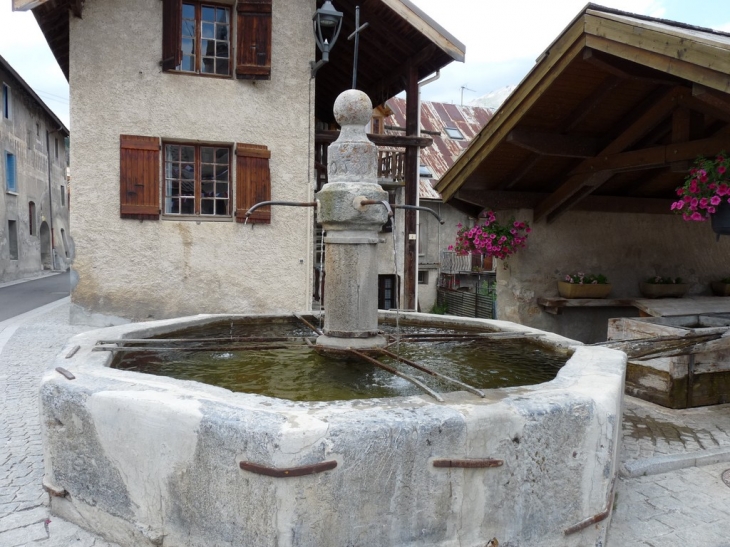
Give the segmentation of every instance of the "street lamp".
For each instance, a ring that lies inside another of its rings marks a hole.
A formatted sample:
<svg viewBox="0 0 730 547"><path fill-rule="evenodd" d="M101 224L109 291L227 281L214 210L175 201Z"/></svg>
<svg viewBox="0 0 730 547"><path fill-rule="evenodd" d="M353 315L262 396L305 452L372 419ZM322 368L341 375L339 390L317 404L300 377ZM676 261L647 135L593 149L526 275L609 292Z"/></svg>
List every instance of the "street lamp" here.
<svg viewBox="0 0 730 547"><path fill-rule="evenodd" d="M320 61L316 62L310 61L311 71L311 77L314 78L317 72L323 65L329 61L329 53L338 38L341 29L343 17L343 13L336 10L330 0L326 0L323 6L316 11L313 17L313 27L316 43L318 48L322 53Z"/></svg>

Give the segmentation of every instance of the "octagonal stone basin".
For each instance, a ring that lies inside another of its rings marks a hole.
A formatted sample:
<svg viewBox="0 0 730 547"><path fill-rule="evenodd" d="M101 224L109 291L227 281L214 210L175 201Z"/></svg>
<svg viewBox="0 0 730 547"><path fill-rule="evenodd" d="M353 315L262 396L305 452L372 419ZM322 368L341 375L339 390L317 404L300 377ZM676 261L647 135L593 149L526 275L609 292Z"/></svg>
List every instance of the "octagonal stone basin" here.
<svg viewBox="0 0 730 547"><path fill-rule="evenodd" d="M124 546L312 546L398 546L483 547L494 537L501 546L583 546L604 544L618 455L625 354L591 346L544 332L540 344L573 354L554 380L540 385L488 390L484 399L467 392L446 393L442 404L427 395L328 402L297 402L231 391L204 384L108 368L112 354L91 351L98 339L144 338L225 319L248 317L202 315L188 318L122 325L74 336L53 364L74 374L72 381L52 368L43 377L40 392L46 475L43 483L52 495L52 512ZM507 322L400 313L401 318L422 324L529 333L542 332ZM325 471L313 475L273 477L241 469L241 461L271 468L293 468L329 462ZM463 468L459 460L491 461L491 467Z"/></svg>

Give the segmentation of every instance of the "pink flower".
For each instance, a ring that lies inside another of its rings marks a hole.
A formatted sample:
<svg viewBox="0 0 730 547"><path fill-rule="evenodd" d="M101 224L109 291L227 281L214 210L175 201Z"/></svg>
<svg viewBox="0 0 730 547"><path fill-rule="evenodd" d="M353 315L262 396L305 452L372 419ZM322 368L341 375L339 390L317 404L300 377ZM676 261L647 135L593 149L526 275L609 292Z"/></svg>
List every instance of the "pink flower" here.
<svg viewBox="0 0 730 547"><path fill-rule="evenodd" d="M718 196L723 196L728 194L729 192L729 188L727 184L725 183L721 183L718 187L717 192L716 192Z"/></svg>
<svg viewBox="0 0 730 547"><path fill-rule="evenodd" d="M448 250L452 251L453 249L454 251L454 247L453 245L449 245L448 248Z"/></svg>
<svg viewBox="0 0 730 547"><path fill-rule="evenodd" d="M716 208L711 206L707 208L707 212L710 214L714 214L716 212Z"/></svg>
<svg viewBox="0 0 730 547"><path fill-rule="evenodd" d="M710 202L712 206L716 206L720 204L721 203L721 199L719 196L715 195L710 200Z"/></svg>
<svg viewBox="0 0 730 547"><path fill-rule="evenodd" d="M704 218L701 213L695 211L691 216L691 220L696 221L702 221L705 219Z"/></svg>
<svg viewBox="0 0 730 547"><path fill-rule="evenodd" d="M700 199L699 204L700 208L706 208L708 204L708 199L703 197L703 198Z"/></svg>

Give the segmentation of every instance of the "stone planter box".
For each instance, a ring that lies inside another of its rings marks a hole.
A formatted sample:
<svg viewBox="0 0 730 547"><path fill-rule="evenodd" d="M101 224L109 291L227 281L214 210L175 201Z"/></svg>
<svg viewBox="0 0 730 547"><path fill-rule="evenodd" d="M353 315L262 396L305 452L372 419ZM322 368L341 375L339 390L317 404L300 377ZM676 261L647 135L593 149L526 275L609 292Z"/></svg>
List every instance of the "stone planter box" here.
<svg viewBox="0 0 730 547"><path fill-rule="evenodd" d="M566 298L606 298L610 293L612 289L612 284L576 284L563 281L558 281L558 290L561 297Z"/></svg>
<svg viewBox="0 0 730 547"><path fill-rule="evenodd" d="M662 284L658 284L642 282L639 288L642 295L647 298L657 298L680 297L684 296L687 292L689 288L689 284L684 283Z"/></svg>
<svg viewBox="0 0 730 547"><path fill-rule="evenodd" d="M712 282L711 287L713 294L717 296L730 296L730 283L716 282Z"/></svg>
<svg viewBox="0 0 730 547"><path fill-rule="evenodd" d="M660 358L643 361L629 361L627 367L625 393L670 408L689 408L730 402L730 350L694 354L693 360L688 356ZM708 315L687 315L687 316L640 318L617 318L608 320L608 340L626 340L662 336L682 336L723 331L730 328L730 316Z"/></svg>

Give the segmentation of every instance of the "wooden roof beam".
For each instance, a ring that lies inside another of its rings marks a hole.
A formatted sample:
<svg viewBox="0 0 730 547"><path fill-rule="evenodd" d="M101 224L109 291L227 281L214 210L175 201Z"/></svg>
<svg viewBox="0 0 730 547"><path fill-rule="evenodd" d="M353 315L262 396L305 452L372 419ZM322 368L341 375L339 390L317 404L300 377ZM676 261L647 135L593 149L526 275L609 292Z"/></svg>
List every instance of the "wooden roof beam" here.
<svg viewBox="0 0 730 547"><path fill-rule="evenodd" d="M598 139L577 135L569 135L517 128L511 131L506 137L506 141L514 145L531 151L541 155L566 157L587 158L595 156L598 151Z"/></svg>
<svg viewBox="0 0 730 547"><path fill-rule="evenodd" d="M382 79L378 87L377 94L381 96L388 94L387 90L391 87L393 83L401 79L405 79L408 73L409 67L413 66L418 67L431 57L435 53L437 49L434 44L430 44L419 52L401 64L388 76ZM380 104L391 97L386 97Z"/></svg>
<svg viewBox="0 0 730 547"><path fill-rule="evenodd" d="M561 133L566 133L572 130L578 125L613 93L614 89L622 82L622 79L615 76L609 76L602 82L597 91L591 94L585 99L565 118L561 124ZM523 162L521 166L502 180L497 189L504 190L513 187L528 174L541 158L540 154L531 154L527 160Z"/></svg>
<svg viewBox="0 0 730 547"><path fill-rule="evenodd" d="M602 154L597 157L585 161L577 168L572 171L571 175L579 175L590 176L604 172L618 173L616 172L650 169L661 167L676 161L692 160L699 156L713 156L724 149L730 149L730 136L721 135L697 140L683 142L613 154Z"/></svg>
<svg viewBox="0 0 730 547"><path fill-rule="evenodd" d="M634 144L664 119L676 108L678 98L688 95L689 89L678 86L666 91L662 98L647 109L627 128L607 146L602 150L598 157L612 155L623 151ZM574 170L569 178L554 192L535 208L534 221L545 218L585 187L597 188L611 177L597 172L595 165L597 158L585 160ZM589 166L594 166L592 171Z"/></svg>
<svg viewBox="0 0 730 547"><path fill-rule="evenodd" d="M591 195L586 197L579 203L575 204L573 210L604 212L622 212L656 214L671 214L671 199L603 196ZM533 209L550 194L534 192L516 192L496 191L466 190L460 189L453 198L463 202L494 210Z"/></svg>
<svg viewBox="0 0 730 547"><path fill-rule="evenodd" d="M597 68L607 73L622 79L635 80L657 85L670 86L674 86L678 84L680 80L664 76L663 74L655 75L650 75L647 70L634 64L615 57L598 52L590 48L586 48L583 53L583 60L591 64Z"/></svg>

